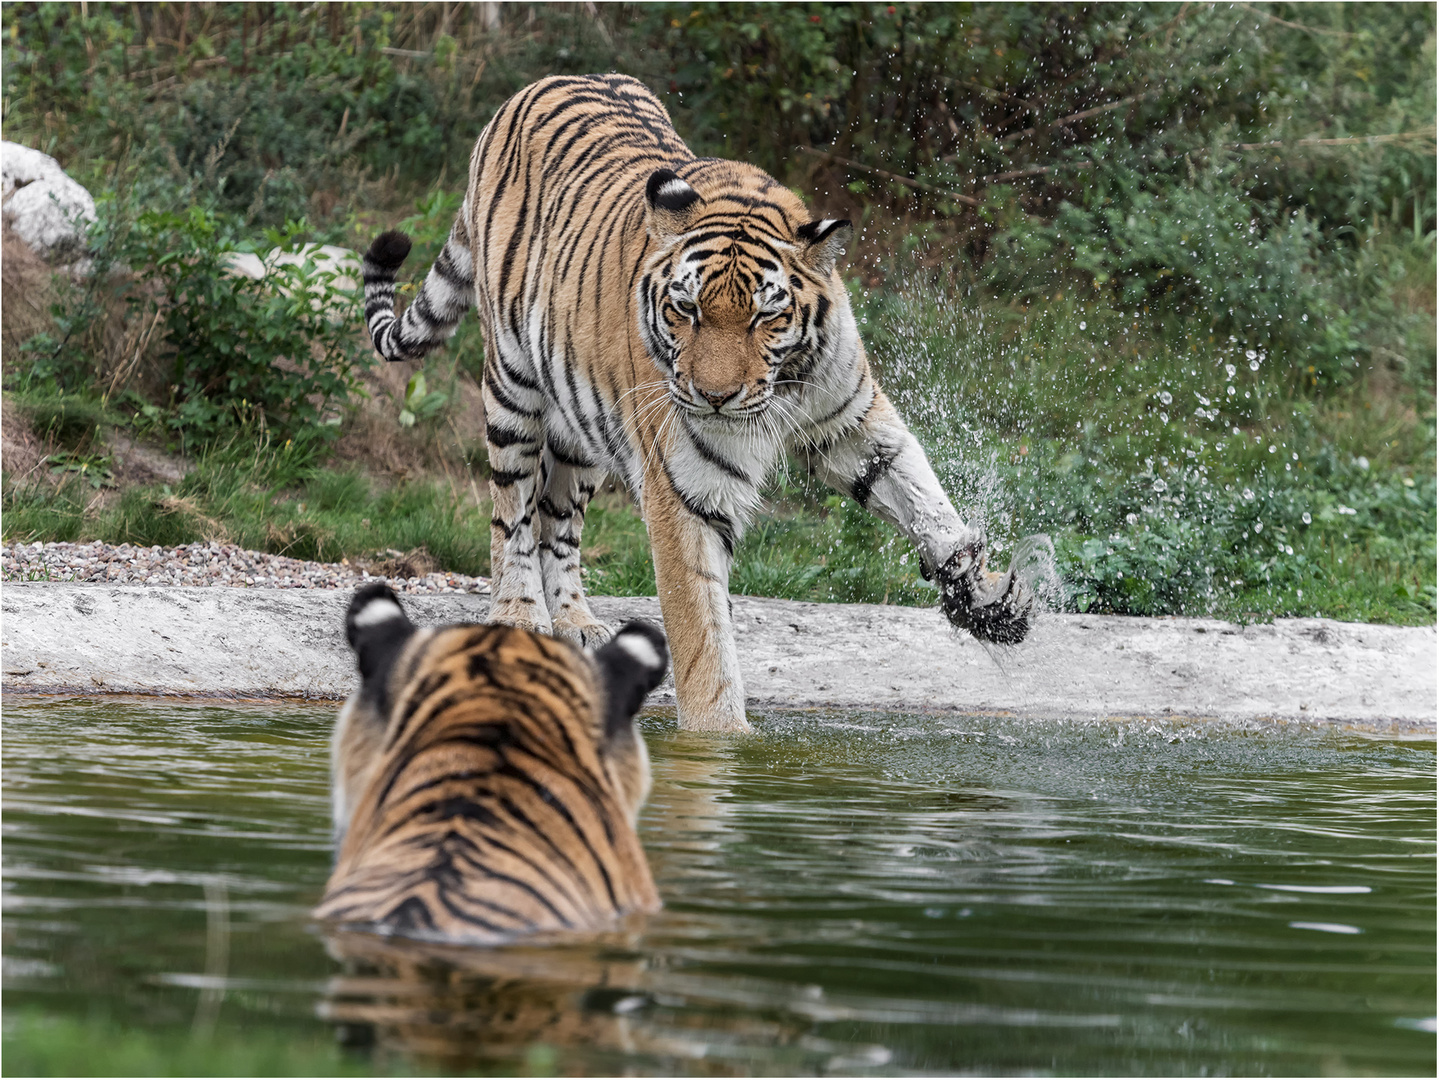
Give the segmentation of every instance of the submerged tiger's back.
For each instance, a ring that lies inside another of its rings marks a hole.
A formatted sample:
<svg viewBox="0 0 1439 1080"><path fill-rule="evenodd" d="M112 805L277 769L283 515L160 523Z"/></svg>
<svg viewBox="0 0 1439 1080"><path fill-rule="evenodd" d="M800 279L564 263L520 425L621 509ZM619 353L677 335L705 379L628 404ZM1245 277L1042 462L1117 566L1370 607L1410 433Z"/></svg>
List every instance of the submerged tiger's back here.
<svg viewBox="0 0 1439 1080"><path fill-rule="evenodd" d="M667 668L663 635L645 624L631 624L592 659L565 642L510 627L465 625L420 630L411 623L388 587L374 586L358 592L346 621L363 680L337 721L333 750L334 806L339 855L316 916L328 921L430 940L492 944L535 932L600 929L628 913L655 911L660 903L634 824L649 787L648 757L632 717Z"/></svg>

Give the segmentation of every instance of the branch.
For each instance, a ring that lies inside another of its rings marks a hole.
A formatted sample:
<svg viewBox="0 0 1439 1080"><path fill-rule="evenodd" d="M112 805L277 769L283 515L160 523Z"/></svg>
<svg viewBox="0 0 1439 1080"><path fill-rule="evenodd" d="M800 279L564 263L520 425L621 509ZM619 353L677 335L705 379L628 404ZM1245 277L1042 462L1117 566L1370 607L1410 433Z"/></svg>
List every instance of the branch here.
<svg viewBox="0 0 1439 1080"><path fill-rule="evenodd" d="M1085 169L1093 167L1093 162L1088 160L1071 163L1064 163L1053 166L1037 166L996 174L987 175L980 178L983 183L994 183L1031 176L1044 175L1064 168Z"/></svg>
<svg viewBox="0 0 1439 1080"><path fill-rule="evenodd" d="M869 173L901 184L914 190L927 192L953 198L966 205L977 207L981 205L980 200L967 195L935 187L889 171L861 164L850 159L831 154L811 147L799 147L800 152L824 158L829 161L843 165L849 168Z"/></svg>
<svg viewBox="0 0 1439 1080"><path fill-rule="evenodd" d="M1119 100L1063 117L1052 122L1048 127L1060 127L1111 111L1159 93L1162 88L1154 88ZM1023 138L1034 134L1037 128L1028 128L1002 137L999 142L1007 142Z"/></svg>
<svg viewBox="0 0 1439 1080"><path fill-rule="evenodd" d="M955 77L941 76L942 81L953 83L970 87L995 96L1016 102L1022 105L1036 116L1040 116L1039 106L1029 100L1008 92L969 80Z"/></svg>
<svg viewBox="0 0 1439 1080"><path fill-rule="evenodd" d="M1168 45L1173 28L1187 17L1190 2L1185 2L1181 6L1176 17L1156 28L1141 35L1138 40L1145 40L1163 30L1166 35L1165 44Z"/></svg>
<svg viewBox="0 0 1439 1080"><path fill-rule="evenodd" d="M1332 138L1310 138L1288 141L1279 140L1257 143L1244 143L1234 144L1238 150L1254 150L1293 146L1339 146L1377 144L1427 138L1431 140L1435 138L1435 129L1431 128L1410 132L1363 136Z"/></svg>
<svg viewBox="0 0 1439 1080"><path fill-rule="evenodd" d="M1251 4L1240 2L1239 6L1281 25L1290 28L1301 30L1309 33L1346 38L1354 37L1353 33L1309 26L1288 21L1256 7Z"/></svg>

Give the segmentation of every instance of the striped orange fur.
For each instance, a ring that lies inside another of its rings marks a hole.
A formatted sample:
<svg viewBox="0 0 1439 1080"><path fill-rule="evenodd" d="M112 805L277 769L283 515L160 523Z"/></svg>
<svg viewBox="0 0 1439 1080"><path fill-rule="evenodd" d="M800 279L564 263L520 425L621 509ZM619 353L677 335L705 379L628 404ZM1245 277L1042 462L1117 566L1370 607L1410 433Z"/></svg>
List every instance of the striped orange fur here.
<svg viewBox="0 0 1439 1080"><path fill-rule="evenodd" d="M593 657L550 636L501 625L463 625L420 630L410 622L387 586L372 586L358 592L346 622L363 681L340 715L334 739L335 818L340 847L317 918L428 940L494 943L537 932L599 929L628 913L654 911L660 903L634 825L649 786L648 757L632 716L666 670L665 643L657 629L631 623Z"/></svg>

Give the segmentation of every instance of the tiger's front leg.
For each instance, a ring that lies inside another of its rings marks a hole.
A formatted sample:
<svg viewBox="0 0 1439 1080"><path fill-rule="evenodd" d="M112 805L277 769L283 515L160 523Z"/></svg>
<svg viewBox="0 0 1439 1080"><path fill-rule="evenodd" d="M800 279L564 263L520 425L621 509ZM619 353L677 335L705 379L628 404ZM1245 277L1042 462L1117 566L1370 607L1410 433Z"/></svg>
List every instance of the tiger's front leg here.
<svg viewBox="0 0 1439 1080"><path fill-rule="evenodd" d="M659 463L647 472L642 493L641 508L650 538L663 620L672 658L681 730L740 732L751 730L744 710L744 694L733 633L728 587L731 553L721 530L724 523L708 521L700 509L687 504Z"/></svg>
<svg viewBox="0 0 1439 1080"><path fill-rule="evenodd" d="M825 482L900 529L918 547L925 576L940 586L942 608L951 623L981 639L1007 644L1022 642L1028 631L1034 605L1034 593L1012 570L1006 575L987 571L985 538L980 531L966 524L954 509L921 448L878 386L874 386L871 403L858 424L837 438L823 442L811 456L811 469Z"/></svg>
<svg viewBox="0 0 1439 1080"><path fill-rule="evenodd" d="M552 633L582 648L593 648L606 642L613 636L610 629L596 619L588 606L581 573L580 545L586 510L602 472L589 463L577 460L551 446L546 456L552 462L546 487L538 503L539 553L545 600L553 626Z"/></svg>
<svg viewBox="0 0 1439 1080"><path fill-rule="evenodd" d="M504 364L491 360L487 365L482 391L486 414L486 440L491 469L490 486L493 509L491 532L491 621L541 633L550 633L553 624L546 604L535 524L539 500L547 479L541 452L544 442L543 401L537 389L517 380Z"/></svg>

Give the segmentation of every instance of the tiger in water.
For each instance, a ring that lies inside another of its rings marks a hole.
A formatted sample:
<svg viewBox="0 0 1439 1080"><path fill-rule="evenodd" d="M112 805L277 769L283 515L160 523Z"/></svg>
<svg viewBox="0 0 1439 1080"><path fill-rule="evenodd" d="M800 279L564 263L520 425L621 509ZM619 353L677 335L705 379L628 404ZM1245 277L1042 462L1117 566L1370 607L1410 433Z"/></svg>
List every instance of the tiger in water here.
<svg viewBox="0 0 1439 1080"><path fill-rule="evenodd" d="M674 660L680 726L687 729L746 730L745 700L732 629L728 581L734 546L758 504L761 487L787 450L803 455L812 474L897 527L918 549L922 573L940 586L941 606L952 623L989 642L1017 643L1028 633L1035 595L1015 574L987 573L985 536L958 516L917 442L873 379L836 262L853 233L848 220L812 220L800 198L754 165L695 156L678 137L662 104L638 80L614 74L542 79L506 102L483 132L472 154L467 193L446 244L404 316L395 315L395 278L411 244L402 233L384 232L371 245L363 264L366 324L379 354L392 361L418 359L447 340L470 305L478 303L486 344L483 390L492 481L492 619L590 646L610 636L585 602L579 547L586 506L603 475L619 475L637 499L650 539L662 614Z"/></svg>
<svg viewBox="0 0 1439 1080"><path fill-rule="evenodd" d="M601 929L627 913L656 911L661 905L634 824L651 785L647 750L632 718L669 666L664 635L648 623L630 622L592 655L552 636L498 624L416 628L388 586L376 583L357 591L346 616L346 633L358 661L361 685L341 709L332 744L334 818L339 855L315 917L343 925L426 940L492 944L535 932Z"/></svg>

